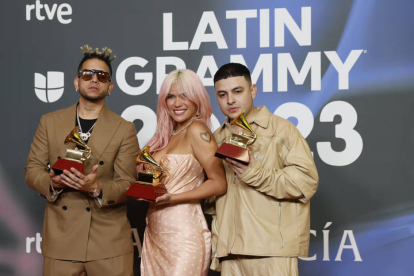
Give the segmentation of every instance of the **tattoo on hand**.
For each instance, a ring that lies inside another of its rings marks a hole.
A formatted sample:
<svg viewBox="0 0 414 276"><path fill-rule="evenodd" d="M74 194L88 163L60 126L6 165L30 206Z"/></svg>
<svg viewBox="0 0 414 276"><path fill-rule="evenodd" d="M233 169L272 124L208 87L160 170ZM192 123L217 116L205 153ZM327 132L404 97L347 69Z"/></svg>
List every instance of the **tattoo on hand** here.
<svg viewBox="0 0 414 276"><path fill-rule="evenodd" d="M209 143L211 142L211 134L207 131L204 133L200 133L200 135L201 139Z"/></svg>

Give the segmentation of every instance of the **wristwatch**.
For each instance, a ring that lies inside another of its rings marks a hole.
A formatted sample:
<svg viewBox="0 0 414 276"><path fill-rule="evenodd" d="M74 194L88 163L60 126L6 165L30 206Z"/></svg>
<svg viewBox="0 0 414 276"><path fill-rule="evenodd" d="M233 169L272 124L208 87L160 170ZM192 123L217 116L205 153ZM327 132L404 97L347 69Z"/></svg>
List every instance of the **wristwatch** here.
<svg viewBox="0 0 414 276"><path fill-rule="evenodd" d="M102 190L98 188L96 188L92 191L87 193L90 195L90 196L94 198L99 196L100 195Z"/></svg>

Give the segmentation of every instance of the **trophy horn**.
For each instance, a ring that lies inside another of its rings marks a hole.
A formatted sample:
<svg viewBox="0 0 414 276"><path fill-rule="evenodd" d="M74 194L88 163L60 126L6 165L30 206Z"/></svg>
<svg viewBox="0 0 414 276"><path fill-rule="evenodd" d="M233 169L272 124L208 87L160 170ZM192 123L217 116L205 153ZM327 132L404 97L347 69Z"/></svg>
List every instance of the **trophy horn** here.
<svg viewBox="0 0 414 276"><path fill-rule="evenodd" d="M84 148L86 149L84 150L79 150L79 151L83 152L83 156L82 161L84 161L90 157L91 155L91 149L82 139L79 134L78 129L79 131L79 126L77 126L68 134L64 142L66 144L71 143L69 142L75 143L75 144Z"/></svg>
<svg viewBox="0 0 414 276"><path fill-rule="evenodd" d="M151 155L150 152L150 147L148 146L146 146L139 154L136 159L136 165L138 165L140 163L149 164L155 166L159 168L161 172L160 173L157 177L154 177L154 179L158 179L163 175L164 171L162 167L157 163Z"/></svg>
<svg viewBox="0 0 414 276"><path fill-rule="evenodd" d="M252 139L248 144L252 144L256 141L257 137L257 135L252 129L246 120L244 111L243 111L233 120L232 120L230 124L238 126L247 131L251 133L251 136L243 135L242 136Z"/></svg>

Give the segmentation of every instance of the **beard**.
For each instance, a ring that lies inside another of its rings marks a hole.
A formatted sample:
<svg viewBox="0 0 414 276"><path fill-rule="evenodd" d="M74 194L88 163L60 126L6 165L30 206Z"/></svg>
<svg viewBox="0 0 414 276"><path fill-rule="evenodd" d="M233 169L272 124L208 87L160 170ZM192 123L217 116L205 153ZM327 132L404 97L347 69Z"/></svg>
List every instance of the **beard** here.
<svg viewBox="0 0 414 276"><path fill-rule="evenodd" d="M93 96L87 94L85 89L81 89L80 87L79 91L79 95L85 99L91 102L98 102L105 98L108 94L108 90L104 91L97 95L93 95Z"/></svg>

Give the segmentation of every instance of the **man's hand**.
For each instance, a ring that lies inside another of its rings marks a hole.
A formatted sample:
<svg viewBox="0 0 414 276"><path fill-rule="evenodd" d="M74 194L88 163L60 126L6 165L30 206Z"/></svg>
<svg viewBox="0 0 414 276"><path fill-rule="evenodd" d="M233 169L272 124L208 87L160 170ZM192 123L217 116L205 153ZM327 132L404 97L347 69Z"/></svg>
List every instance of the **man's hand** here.
<svg viewBox="0 0 414 276"><path fill-rule="evenodd" d="M51 169L49 174L50 176L51 184L53 187L54 188L61 189L65 187L67 186L61 182L61 176L59 175L55 175L55 173L53 169Z"/></svg>
<svg viewBox="0 0 414 276"><path fill-rule="evenodd" d="M228 164L233 170L237 175L239 175L245 172L249 165L246 165L239 162L235 160L229 158L225 158L225 160ZM248 150L250 163L254 158L250 150Z"/></svg>
<svg viewBox="0 0 414 276"><path fill-rule="evenodd" d="M91 192L96 188L100 189L102 187L101 186L100 182L96 180L97 170L99 166L100 165L95 165L92 169L91 173L90 174L86 176L75 169L71 167L70 171L66 170L63 170L63 174L61 176L62 180L60 181L67 186L80 191L87 192Z"/></svg>

